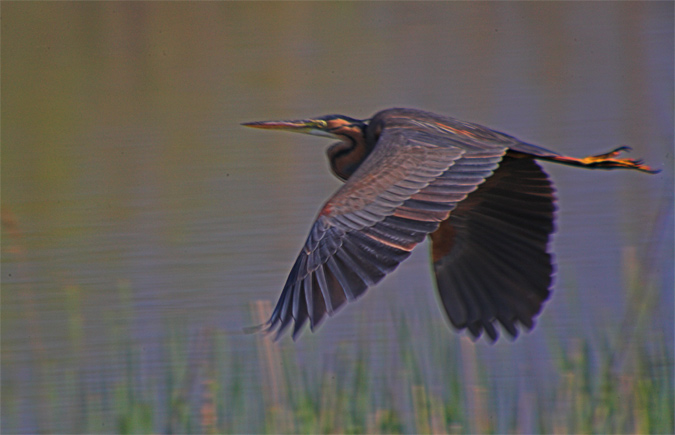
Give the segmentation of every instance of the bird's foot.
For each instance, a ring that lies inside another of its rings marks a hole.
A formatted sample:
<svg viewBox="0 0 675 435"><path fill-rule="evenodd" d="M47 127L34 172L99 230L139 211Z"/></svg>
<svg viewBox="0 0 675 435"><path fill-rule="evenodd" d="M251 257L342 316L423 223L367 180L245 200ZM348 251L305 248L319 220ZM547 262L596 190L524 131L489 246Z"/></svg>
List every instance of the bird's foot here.
<svg viewBox="0 0 675 435"><path fill-rule="evenodd" d="M609 152L597 155L589 156L579 159L565 156L561 156L555 159L559 162L594 169L615 169L619 168L626 169L632 169L653 174L661 172L643 164L643 161L639 159L621 158L617 158L622 151L629 151L632 149L627 146L621 146Z"/></svg>

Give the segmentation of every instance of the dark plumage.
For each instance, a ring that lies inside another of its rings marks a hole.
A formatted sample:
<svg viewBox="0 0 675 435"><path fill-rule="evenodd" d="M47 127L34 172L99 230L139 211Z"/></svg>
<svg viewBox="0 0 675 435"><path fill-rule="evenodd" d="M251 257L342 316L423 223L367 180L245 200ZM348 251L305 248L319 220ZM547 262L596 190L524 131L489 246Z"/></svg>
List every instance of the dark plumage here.
<svg viewBox="0 0 675 435"><path fill-rule="evenodd" d="M513 337L517 337L519 324L530 330L550 293L554 268L547 246L554 227L555 198L552 183L534 159L584 167L608 169L623 168L655 173L637 160L615 158L625 146L606 154L578 159L559 154L478 125L431 113L412 109L390 109L378 113L369 120L359 120L339 115L331 115L308 120L255 122L244 124L250 127L287 130L338 138L339 142L327 148L332 170L345 184L324 204L292 269L269 321L261 327L268 331L276 331L278 338L292 323L294 340L308 321L312 330L349 301L355 300L408 257L411 250L428 235L432 241L432 260L440 299L450 322L458 329L466 329L476 338L484 332L494 341L498 338L497 322Z"/></svg>

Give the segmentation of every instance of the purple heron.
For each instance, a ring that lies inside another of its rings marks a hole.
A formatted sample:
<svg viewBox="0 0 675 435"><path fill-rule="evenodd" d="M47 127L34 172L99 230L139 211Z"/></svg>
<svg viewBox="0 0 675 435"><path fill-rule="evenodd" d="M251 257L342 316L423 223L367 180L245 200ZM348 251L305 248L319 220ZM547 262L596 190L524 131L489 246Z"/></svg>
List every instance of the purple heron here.
<svg viewBox="0 0 675 435"><path fill-rule="evenodd" d="M513 338L517 337L519 324L530 330L550 293L554 268L548 246L554 227L555 195L551 181L535 160L542 160L593 169L631 169L651 173L656 172L638 160L617 157L629 147L620 147L607 153L583 158L568 157L473 123L414 109L395 108L382 111L364 121L337 114L296 121L268 121L244 123L248 127L298 132L338 139L327 151L331 169L344 183L321 208L269 320L257 328L276 333L276 339L293 323L292 338L296 339L307 320L312 331L347 302L356 300L370 287L396 268L427 235L432 240L431 256L438 293L448 319L456 329L467 329L476 340L484 331L493 342L498 338L497 323Z"/></svg>

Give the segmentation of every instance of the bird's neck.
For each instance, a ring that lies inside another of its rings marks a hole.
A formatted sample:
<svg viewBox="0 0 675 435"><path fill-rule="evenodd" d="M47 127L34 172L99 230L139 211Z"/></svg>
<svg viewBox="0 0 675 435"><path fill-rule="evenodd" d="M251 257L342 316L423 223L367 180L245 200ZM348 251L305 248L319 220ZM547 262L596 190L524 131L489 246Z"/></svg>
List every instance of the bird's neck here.
<svg viewBox="0 0 675 435"><path fill-rule="evenodd" d="M368 145L363 134L345 136L343 140L330 146L327 150L327 155L329 159L332 171L341 180L346 181L358 168L370 153L373 147Z"/></svg>

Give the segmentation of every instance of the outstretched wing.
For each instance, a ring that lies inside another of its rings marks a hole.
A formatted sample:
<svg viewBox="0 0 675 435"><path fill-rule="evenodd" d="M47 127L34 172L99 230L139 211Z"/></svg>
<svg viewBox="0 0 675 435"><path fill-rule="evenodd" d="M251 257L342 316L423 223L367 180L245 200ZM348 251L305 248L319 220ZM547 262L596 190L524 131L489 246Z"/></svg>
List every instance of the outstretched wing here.
<svg viewBox="0 0 675 435"><path fill-rule="evenodd" d="M374 150L352 176L324 205L311 229L309 236L290 273L277 304L266 326L267 331L277 331L277 339L294 320L293 335L294 340L308 319L312 330L324 319L326 314L331 315L347 301L355 300L370 286L378 282L408 256L413 247L438 228L439 223L445 220L452 209L490 175L497 166L507 148L501 143L462 140L411 128L387 128L380 137Z"/></svg>
<svg viewBox="0 0 675 435"><path fill-rule="evenodd" d="M454 209L452 213L431 236L433 264L440 298L449 319L457 329L467 328L474 337L479 337L484 330L493 341L499 337L494 325L498 321L511 336L517 337L517 322L531 330L534 319L549 296L553 270L551 255L547 251L549 238L554 229L553 223L555 207L554 189L546 174L532 158L508 152L493 175Z"/></svg>

